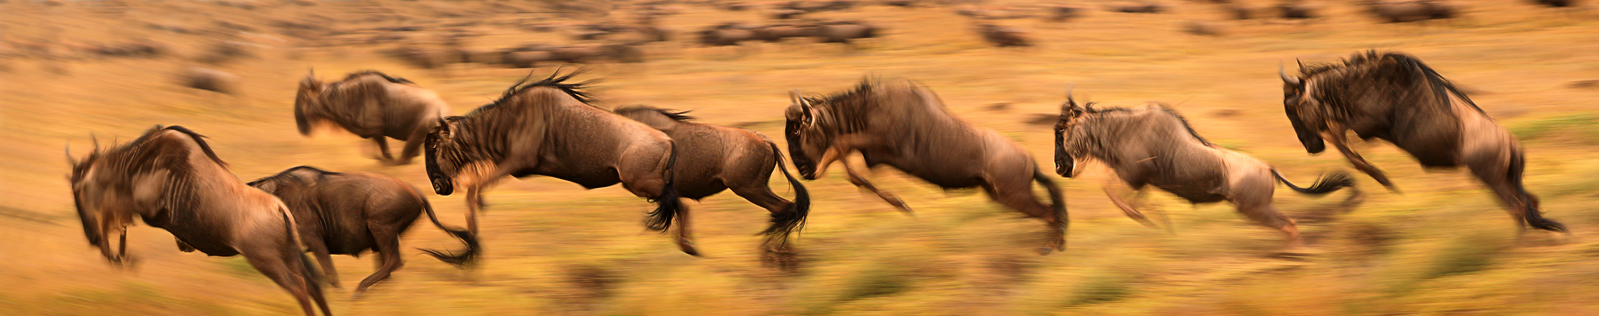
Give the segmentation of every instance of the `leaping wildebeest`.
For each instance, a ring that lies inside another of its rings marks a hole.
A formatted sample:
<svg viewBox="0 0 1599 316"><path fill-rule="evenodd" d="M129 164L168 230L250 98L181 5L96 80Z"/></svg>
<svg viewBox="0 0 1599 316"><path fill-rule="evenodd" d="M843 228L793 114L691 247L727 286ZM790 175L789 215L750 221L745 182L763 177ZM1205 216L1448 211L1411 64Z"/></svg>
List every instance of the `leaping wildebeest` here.
<svg viewBox="0 0 1599 316"><path fill-rule="evenodd" d="M470 233L462 229L446 227L440 223L426 198L414 187L392 176L373 173L348 173L330 172L307 166L299 166L247 183L252 186L276 196L288 206L297 222L300 237L319 261L329 284L338 287L339 283L330 255L341 254L356 256L369 249L379 254L379 268L373 274L361 281L355 291L359 295L403 265L398 238L425 212L434 225L460 240L468 246L464 253L458 255L432 250L422 250L446 263L461 266L475 258L477 241Z"/></svg>
<svg viewBox="0 0 1599 316"><path fill-rule="evenodd" d="M832 163L838 162L843 166L851 183L872 192L907 214L912 210L900 199L876 187L858 174L844 158L855 152L860 152L868 168L886 164L946 189L981 187L994 200L1010 208L1046 222L1050 228L1041 254L1065 249L1065 233L1069 221L1061 191L1017 143L994 131L975 127L955 117L933 92L908 80L898 80L885 84L872 79L864 79L855 89L823 97L802 97L797 91L790 93L793 104L786 109L786 136L792 161L805 180L818 179ZM1052 204L1044 204L1036 199L1031 185L1035 181L1049 192Z"/></svg>
<svg viewBox="0 0 1599 316"><path fill-rule="evenodd" d="M321 290L317 273L302 249L293 214L277 197L249 186L235 177L199 134L180 126L156 126L128 144L102 150L97 148L81 160L74 160L69 150L66 155L73 168L69 177L76 209L90 244L99 248L104 257L119 265L132 262L126 253L126 231L137 214L145 224L169 231L178 241L211 256L243 255L252 266L296 297L306 315L316 315L312 303L326 315L331 315ZM117 253L113 255L110 237L114 234L119 236Z"/></svg>
<svg viewBox="0 0 1599 316"><path fill-rule="evenodd" d="M683 197L698 200L728 189L771 213L771 225L761 233L768 236L763 246L763 262L792 269L792 251L788 243L788 237L803 226L810 204L808 192L801 182L790 174L783 162L782 154L777 145L761 134L750 130L693 122L686 112L677 112L645 106L636 106L614 110L616 114L644 123L665 133L674 140L682 159L673 169L673 182ZM768 185L773 168L781 170L795 192L795 198L792 202L775 194ZM685 205L682 214L688 214Z"/></svg>
<svg viewBox="0 0 1599 316"><path fill-rule="evenodd" d="M507 176L522 178L537 175L544 175L576 183L588 189L607 187L619 183L636 196L652 199L658 206L646 221L647 229L665 232L676 218L679 222L678 244L685 253L697 255L690 238L687 214L680 214L679 194L672 184L672 167L677 157L677 149L670 137L651 127L589 104L590 98L583 90L585 83L565 82L580 71L562 76L558 72L541 81L529 82L525 78L508 89L500 99L476 109L464 116L454 116L438 120L426 136L426 170L436 194L450 195L458 188L466 189L468 230L477 235L476 213L481 204L480 194L486 187Z"/></svg>
<svg viewBox="0 0 1599 316"><path fill-rule="evenodd" d="M1119 108L1097 109L1092 102L1085 107L1077 105L1068 91L1067 102L1062 105L1060 117L1054 128L1056 173L1071 179L1084 170L1077 161L1101 161L1116 174L1105 187L1106 194L1127 216L1147 226L1156 226L1141 213L1112 193L1110 188L1119 181L1139 192L1138 198L1150 184L1195 204L1229 201L1235 204L1238 212L1261 225L1280 230L1287 236L1289 250L1302 246L1302 240L1294 220L1279 212L1271 205L1277 180L1299 193L1320 195L1353 185L1347 174L1336 173L1321 179L1308 188L1300 188L1289 182L1274 168L1259 159L1209 143L1189 126L1185 119L1169 108L1153 104L1133 109ZM1359 192L1351 196L1351 202L1358 200Z"/></svg>
<svg viewBox="0 0 1599 316"><path fill-rule="evenodd" d="M1300 76L1294 77L1280 71L1283 82L1285 112L1305 149L1311 154L1322 153L1328 140L1358 169L1390 189L1398 191L1386 175L1348 147L1346 133L1353 130L1363 141L1375 138L1390 142L1412 156L1429 171L1466 167L1506 205L1521 232L1525 232L1526 226L1551 231L1566 231L1564 225L1541 216L1537 197L1523 187L1524 151L1514 135L1498 125L1464 93L1437 72L1413 56L1396 52L1379 53L1374 50L1355 54L1342 62L1307 66L1300 64Z"/></svg>
<svg viewBox="0 0 1599 316"><path fill-rule="evenodd" d="M407 164L416 156L430 124L437 119L452 114L450 107L433 91L418 86L406 79L394 77L375 71L361 71L348 74L341 82L323 83L311 72L299 83L294 110L298 130L303 135L309 135L313 125L326 121L331 122L360 137L373 140L378 146L383 160L395 164ZM390 154L387 138L406 140L401 153L397 159Z"/></svg>

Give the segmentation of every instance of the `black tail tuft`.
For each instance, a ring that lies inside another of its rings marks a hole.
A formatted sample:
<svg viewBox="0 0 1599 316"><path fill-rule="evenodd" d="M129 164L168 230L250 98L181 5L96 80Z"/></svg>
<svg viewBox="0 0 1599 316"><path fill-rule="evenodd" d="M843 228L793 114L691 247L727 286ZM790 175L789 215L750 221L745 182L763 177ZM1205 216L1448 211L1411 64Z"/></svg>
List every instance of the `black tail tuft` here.
<svg viewBox="0 0 1599 316"><path fill-rule="evenodd" d="M647 229L664 233L669 229L673 220L681 210L680 199L680 195L675 188L673 182L673 170L678 153L675 143L671 145L671 153L666 167L663 173L665 184L660 195L650 201L658 203L658 208L648 213L648 216L645 222Z"/></svg>
<svg viewBox="0 0 1599 316"><path fill-rule="evenodd" d="M782 153L776 144L768 141L776 161L776 168L781 170L795 192L795 198L793 207L789 212L773 214L770 227L760 233L773 238L786 238L789 234L802 229L807 218L810 206L810 198L807 188L787 170Z"/></svg>
<svg viewBox="0 0 1599 316"><path fill-rule="evenodd" d="M1336 191L1342 188L1353 186L1354 182L1352 178L1347 173L1340 171L1336 171L1317 180L1314 184L1307 188L1302 188L1295 185L1283 177L1276 169L1272 169L1271 172L1277 180L1295 191L1304 194L1321 195Z"/></svg>
<svg viewBox="0 0 1599 316"><path fill-rule="evenodd" d="M458 254L429 249L418 249L443 262L459 267L464 267L476 261L477 258L481 251L477 239L468 231L464 229L447 227L440 223L430 205L426 200L422 200L421 202L427 215L434 225L460 240L467 246L465 252Z"/></svg>
<svg viewBox="0 0 1599 316"><path fill-rule="evenodd" d="M1509 162L1508 169L1508 179L1520 196L1520 201L1524 206L1524 217L1527 224L1532 227L1537 229L1560 232L1569 232L1565 226L1558 222L1542 217L1541 211L1538 209L1539 203L1536 197L1527 192L1524 187L1522 182L1525 162L1523 157L1523 153L1519 149L1512 156Z"/></svg>

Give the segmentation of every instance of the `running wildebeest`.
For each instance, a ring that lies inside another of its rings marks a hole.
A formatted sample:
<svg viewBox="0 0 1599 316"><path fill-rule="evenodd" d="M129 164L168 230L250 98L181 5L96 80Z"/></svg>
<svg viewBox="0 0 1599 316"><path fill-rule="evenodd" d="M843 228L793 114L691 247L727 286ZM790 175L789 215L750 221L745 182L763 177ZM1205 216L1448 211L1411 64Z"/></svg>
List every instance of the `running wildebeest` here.
<svg viewBox="0 0 1599 316"><path fill-rule="evenodd" d="M1007 207L1044 221L1050 227L1041 254L1065 249L1065 236L1068 220L1062 193L1019 144L996 132L972 126L952 115L939 98L928 89L905 79L886 84L865 78L855 89L824 97L801 97L797 91L790 94L793 104L786 109L786 134L791 160L804 178L810 180L818 179L832 163L838 162L843 166L851 183L874 193L903 212L911 213L911 209L900 199L876 187L858 174L844 158L859 151L869 168L886 164L946 189L982 187L991 198ZM1035 180L1049 192L1052 204L1041 203L1035 198L1031 185Z"/></svg>
<svg viewBox="0 0 1599 316"><path fill-rule="evenodd" d="M1389 23L1395 23L1419 21L1431 19L1441 19L1452 18L1456 12L1453 6L1444 2L1428 0L1418 0L1414 1L1402 0L1380 0L1370 4L1369 12Z"/></svg>
<svg viewBox="0 0 1599 316"><path fill-rule="evenodd" d="M163 127L158 125L127 144L103 150L97 148L81 160L74 160L69 150L66 155L73 169L69 177L76 209L90 244L99 248L104 257L120 266L134 260L126 254L126 231L137 214L145 224L167 230L178 241L211 256L243 255L252 266L296 297L306 315L316 315L312 300L324 315L331 315L320 288L320 278L302 249L293 214L277 197L246 185L235 177L199 134L180 126ZM117 254L113 255L110 236L119 235Z"/></svg>
<svg viewBox="0 0 1599 316"><path fill-rule="evenodd" d="M180 79L184 85L191 88L216 92L226 94L232 94L236 92L236 84L238 77L232 74L214 69L193 66L186 68Z"/></svg>
<svg viewBox="0 0 1599 316"><path fill-rule="evenodd" d="M382 157L386 162L396 164L407 164L416 156L431 123L435 120L452 113L450 107L433 91L417 86L409 80L394 77L375 71L362 71L349 74L341 81L324 84L310 72L299 84L294 110L298 130L303 135L310 135L312 125L325 121L331 122L360 137L373 140L378 146ZM387 138L406 140L400 155L397 159L390 154Z"/></svg>
<svg viewBox="0 0 1599 316"><path fill-rule="evenodd" d="M1398 191L1383 173L1350 148L1345 137L1348 131L1354 131L1363 141L1375 138L1390 142L1416 159L1423 167L1433 171L1466 167L1506 205L1522 234L1527 226L1550 231L1566 231L1564 225L1541 216L1538 198L1525 189L1522 182L1525 163L1524 151L1514 135L1498 125L1464 93L1434 70L1416 58L1402 53L1368 51L1355 54L1341 63L1307 66L1300 64L1301 76L1293 77L1280 71L1283 82L1285 112L1299 139L1309 153L1316 154L1325 150L1325 141L1331 142L1356 168L1392 190Z"/></svg>
<svg viewBox="0 0 1599 316"><path fill-rule="evenodd" d="M1143 214L1111 192L1110 188L1119 181L1142 194L1149 185L1183 198L1193 204L1229 201L1235 204L1237 211L1261 225L1280 230L1287 235L1289 250L1302 246L1302 240L1294 220L1280 213L1271 205L1276 180L1300 193L1320 195L1353 185L1347 174L1337 173L1319 180L1309 188L1300 188L1287 181L1277 170L1259 159L1214 145L1198 135L1179 114L1168 108L1153 104L1134 109L1118 108L1097 109L1092 102L1085 107L1077 105L1068 90L1067 102L1062 105L1060 117L1054 128L1056 173L1071 179L1082 172L1077 161L1097 160L1109 167L1116 174L1104 188L1107 195L1127 216L1149 227L1156 227ZM1358 191L1350 200L1358 198Z"/></svg>
<svg viewBox="0 0 1599 316"><path fill-rule="evenodd" d="M1027 47L1032 45L1026 36L1027 32L1017 28L981 23L976 26L976 31L983 36L984 40L998 47Z"/></svg>
<svg viewBox="0 0 1599 316"><path fill-rule="evenodd" d="M769 211L772 224L762 232L768 237L762 247L765 262L787 268L792 267L791 252L787 238L803 226L810 204L808 192L801 182L790 174L783 162L782 154L777 145L759 133L746 129L691 122L692 117L686 116L686 112L676 112L644 106L616 109L616 114L644 123L665 133L673 139L683 160L673 167L674 183L682 197L697 200L729 189L739 196ZM795 192L795 199L792 203L772 192L768 182L774 168L781 170ZM681 214L687 214L688 207L684 206Z"/></svg>
<svg viewBox="0 0 1599 316"><path fill-rule="evenodd" d="M446 227L440 223L426 198L412 186L392 176L373 173L346 173L330 172L307 166L297 166L247 184L277 196L294 215L301 239L316 257L329 284L339 288L339 281L330 254L343 254L356 256L369 249L379 254L379 267L373 274L361 281L354 293L359 295L403 265L400 252L399 238L424 211L434 225L467 244L466 253L454 255L432 250L423 250L444 262L459 266L471 262L476 254L476 240L468 231Z"/></svg>
<svg viewBox="0 0 1599 316"><path fill-rule="evenodd" d="M464 116L454 116L438 120L426 136L426 169L435 193L449 196L457 187L466 189L468 231L477 236L476 213L481 204L480 194L486 187L507 176L522 178L537 175L545 175L576 183L587 189L606 187L620 183L630 192L658 203L658 208L650 213L645 225L650 230L666 232L674 218L680 222L678 244L685 253L697 255L690 238L687 214L680 214L680 195L673 185L671 170L677 156L675 143L665 134L647 125L620 116L589 104L589 96L582 90L585 83L569 83L565 81L582 72L576 72L562 76L556 73L543 80L528 83L526 77L508 89L499 100L476 109Z"/></svg>
<svg viewBox="0 0 1599 316"><path fill-rule="evenodd" d="M864 22L858 21L832 21L823 23L812 28L813 37L820 43L840 43L852 49L857 48L855 42L857 39L873 38L877 37L880 28L874 25Z"/></svg>

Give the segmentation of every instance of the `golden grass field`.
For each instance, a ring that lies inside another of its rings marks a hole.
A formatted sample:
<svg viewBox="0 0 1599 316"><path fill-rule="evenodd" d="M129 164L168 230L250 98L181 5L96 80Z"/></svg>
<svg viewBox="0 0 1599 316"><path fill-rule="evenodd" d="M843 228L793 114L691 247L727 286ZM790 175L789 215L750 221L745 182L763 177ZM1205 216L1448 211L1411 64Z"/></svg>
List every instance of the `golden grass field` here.
<svg viewBox="0 0 1599 316"><path fill-rule="evenodd" d="M1313 199L1280 189L1276 205L1298 219L1311 245L1302 259L1280 259L1281 234L1248 223L1225 203L1193 207L1165 193L1150 193L1150 201L1171 215L1174 233L1144 227L1124 217L1102 194L1103 169L1076 179L1055 178L1065 188L1072 222L1066 253L1035 255L1042 226L973 192L946 192L888 168L871 177L919 211L911 218L847 183L837 170L808 184L815 200L812 215L798 241L804 266L792 274L760 266L757 248L767 213L727 192L690 205L703 259L681 254L668 237L645 231L639 221L651 205L617 187L589 191L551 177L508 181L488 192L481 237L487 256L473 269L459 270L410 249L459 246L431 225L419 224L402 240L407 266L357 300L348 290L372 271L372 258L334 257L345 288L326 291L335 315L372 315L1599 315L1599 155L1599 112L1594 106L1599 89L1572 83L1599 78L1599 24L1592 9L1556 10L1518 1L1459 0L1465 18L1419 24L1378 24L1351 1L1323 1L1327 18L1303 24L1272 20L1226 21L1216 5L1173 1L1171 14L1106 13L1092 1L1086 17L1062 24L1030 19L999 22L1029 30L1040 46L1020 50L990 48L950 6L911 8L872 6L815 16L869 20L887 31L857 52L815 43L758 44L758 51L696 47L687 32L725 21L765 22L758 11L730 12L699 5L670 5L682 12L661 21L678 32L675 42L647 46L647 64L596 64L580 79L603 78L595 92L604 108L641 103L689 111L707 123L746 126L779 139L789 89L825 94L851 87L864 75L915 79L933 89L962 119L1015 138L1050 170L1051 128L1025 122L1057 112L1066 86L1075 83L1077 98L1114 106L1170 102L1205 138L1270 162L1301 185L1330 170L1353 170L1337 153L1307 156L1282 113L1278 63L1332 61L1366 49L1395 50L1418 56L1471 94L1480 106L1523 139L1529 156L1526 183L1542 200L1546 215L1571 227L1572 237L1533 231L1519 240L1507 213L1465 171L1427 172L1387 143L1358 145L1367 158L1389 173L1404 193L1392 193L1361 176L1366 202L1347 214L1339 206L1347 191ZM422 163L387 167L370 158L376 147L345 132L324 129L307 138L296 134L291 111L297 81L312 67L325 79L362 69L378 69L438 91L460 115L494 98L529 71L465 63L438 70L411 69L376 52L395 45L348 45L338 36L304 39L280 35L270 22L314 14L350 20L326 26L340 30L400 25L424 26L412 40L425 43L439 25L479 20L468 47L496 49L537 41L564 43L562 36L518 30L507 23L547 14L516 13L503 5L536 9L534 2L326 1L307 7L260 1L250 10L203 1L57 1L12 0L0 5L0 40L66 46L139 37L167 43L173 51L156 58L98 58L58 48L55 58L11 56L0 61L0 315L263 315L299 313L293 298L238 258L177 252L168 232L144 226L131 228L128 251L142 260L135 269L117 269L86 243L72 209L63 144L83 155L95 134L102 144L131 139L152 125L184 125L205 135L242 181L301 164L332 170L382 172L427 189ZM182 87L176 75L223 32L182 34L151 28L151 24L209 30L221 20L255 28L254 32L226 31L230 39L255 44L252 56L216 68L241 76L240 93L224 95ZM463 197L429 195L443 222L462 227ZM1201 38L1178 31L1185 20L1218 21L1225 36ZM372 21L378 11L408 19ZM773 179L775 191L792 197L784 182Z"/></svg>

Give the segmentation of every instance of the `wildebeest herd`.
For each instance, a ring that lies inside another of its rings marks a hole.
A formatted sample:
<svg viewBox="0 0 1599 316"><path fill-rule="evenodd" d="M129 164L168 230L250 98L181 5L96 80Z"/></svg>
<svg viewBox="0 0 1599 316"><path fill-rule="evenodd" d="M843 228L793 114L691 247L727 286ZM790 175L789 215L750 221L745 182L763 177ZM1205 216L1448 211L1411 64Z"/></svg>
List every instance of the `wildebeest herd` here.
<svg viewBox="0 0 1599 316"><path fill-rule="evenodd" d="M658 204L643 221L647 229L664 232L677 225L676 241L683 252L698 256L691 234L691 215L680 199L699 199L727 190L770 212L771 225L764 229L763 261L781 269L796 269L790 236L803 228L811 206L806 187L787 170L780 144L751 130L695 122L686 112L638 105L609 110L592 105L587 82L573 82L577 72L542 78L514 83L499 99L456 117L435 93L404 79L373 71L352 72L342 81L323 84L310 73L300 84L293 110L301 134L318 124L336 125L379 143L384 163L405 164L416 154L426 158L422 169L436 195L466 190L466 229L442 225L421 190L389 175L365 173L340 173L302 165L246 183L234 176L201 134L183 127L158 125L134 140L76 157L68 150L70 188L88 241L113 263L126 265L135 259L126 253L126 229L136 214L148 225L172 232L179 249L215 256L243 255L251 265L295 296L306 314L329 313L320 284L339 286L329 255L377 252L379 269L356 286L357 296L401 266L399 236L421 215L468 246L462 253L423 250L446 263L464 267L479 258L476 217L484 190L506 177L552 176L591 189L621 184L628 192ZM1046 223L1041 254L1066 250L1068 214L1061 188L1015 140L957 118L930 88L905 79L866 79L852 89L830 94L807 94L794 90L781 112L788 155L802 179L817 180L834 163L842 164L849 182L874 194L901 211L911 213L910 204L872 184L843 160L858 152L868 167L887 165L942 188L981 188L994 202ZM1335 63L1299 65L1297 76L1282 70L1284 114L1308 153L1322 152L1329 141L1359 170L1395 192L1394 182L1349 147L1346 132L1391 142L1430 169L1466 167L1506 206L1519 227L1564 232L1565 226L1540 214L1538 199L1521 184L1526 162L1519 142L1441 74L1411 55L1367 50ZM1091 160L1103 163L1115 175L1105 187L1110 200L1130 218L1150 227L1160 227L1108 188L1126 184L1141 193L1150 185L1194 203L1230 202L1248 219L1286 234L1286 254L1305 247L1295 222L1271 206L1276 182L1300 193L1322 195L1354 186L1352 177L1337 171L1304 188L1293 184L1267 162L1208 142L1174 109L1161 103L1125 108L1079 104L1068 89L1053 128L1055 175L1074 179ZM791 200L775 194L768 183L774 170L782 172L796 196ZM388 154L385 137L407 140L399 158ZM1034 195L1035 183L1050 195L1046 201ZM1361 192L1350 195L1348 205L1359 204Z"/></svg>

